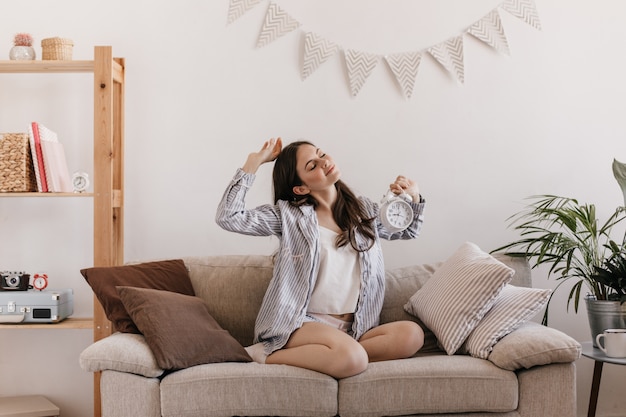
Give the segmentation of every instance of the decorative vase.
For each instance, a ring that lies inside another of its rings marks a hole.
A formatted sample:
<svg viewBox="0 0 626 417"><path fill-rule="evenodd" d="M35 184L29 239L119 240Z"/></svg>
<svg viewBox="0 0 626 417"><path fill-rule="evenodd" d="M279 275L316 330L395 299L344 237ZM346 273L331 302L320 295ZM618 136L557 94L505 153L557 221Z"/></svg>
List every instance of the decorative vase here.
<svg viewBox="0 0 626 417"><path fill-rule="evenodd" d="M595 300L595 296L590 295L585 298L589 323L590 324L593 346L597 347L596 340L596 336L604 332L604 330L611 328L626 328L626 303L620 303L620 301Z"/></svg>
<svg viewBox="0 0 626 417"><path fill-rule="evenodd" d="M9 56L10 60L35 60L36 54L34 48L30 46L13 46L10 51Z"/></svg>

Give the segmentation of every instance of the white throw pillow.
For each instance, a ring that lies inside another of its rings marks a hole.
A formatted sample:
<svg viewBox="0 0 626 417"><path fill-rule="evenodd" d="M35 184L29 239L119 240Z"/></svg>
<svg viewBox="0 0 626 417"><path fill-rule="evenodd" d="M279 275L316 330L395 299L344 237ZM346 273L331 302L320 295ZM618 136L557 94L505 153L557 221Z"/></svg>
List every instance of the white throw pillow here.
<svg viewBox="0 0 626 417"><path fill-rule="evenodd" d="M546 305L551 293L550 289L529 288L506 285L497 298L493 306L467 338L463 350L473 356L478 358L487 359L495 344L501 339L530 319L542 308Z"/></svg>
<svg viewBox="0 0 626 417"><path fill-rule="evenodd" d="M493 305L497 296L513 276L514 270L483 251L474 243L466 242L434 272L433 276L412 296L405 306L405 311L417 317L434 333L442 347L448 355L453 355L462 345L468 336Z"/></svg>
<svg viewBox="0 0 626 417"><path fill-rule="evenodd" d="M573 362L581 356L581 345L575 339L558 330L544 326L534 322L526 322L517 329L501 339L495 346L487 359L501 368L513 371L520 369L529 369L535 366L557 363L566 363Z"/></svg>

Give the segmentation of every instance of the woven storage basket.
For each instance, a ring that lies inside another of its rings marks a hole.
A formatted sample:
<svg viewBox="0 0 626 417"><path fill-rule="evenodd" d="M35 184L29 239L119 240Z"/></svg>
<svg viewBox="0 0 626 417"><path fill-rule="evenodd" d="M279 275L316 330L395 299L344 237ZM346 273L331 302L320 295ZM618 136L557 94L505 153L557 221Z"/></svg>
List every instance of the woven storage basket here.
<svg viewBox="0 0 626 417"><path fill-rule="evenodd" d="M41 43L42 49L42 60L72 60L73 44L73 40L55 37L51 38L42 39Z"/></svg>
<svg viewBox="0 0 626 417"><path fill-rule="evenodd" d="M28 192L37 191L37 185L33 165L28 133L0 133L0 192Z"/></svg>

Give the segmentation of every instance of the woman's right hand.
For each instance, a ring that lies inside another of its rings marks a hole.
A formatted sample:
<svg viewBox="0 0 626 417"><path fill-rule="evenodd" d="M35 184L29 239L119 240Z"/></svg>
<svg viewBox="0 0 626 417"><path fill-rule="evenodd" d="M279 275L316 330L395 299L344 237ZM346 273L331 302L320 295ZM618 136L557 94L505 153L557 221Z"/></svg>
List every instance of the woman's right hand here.
<svg viewBox="0 0 626 417"><path fill-rule="evenodd" d="M280 153L282 149L282 141L280 137L275 139L273 138L267 141L265 141L261 149L257 152L250 153L246 162L242 168L244 172L252 173L256 173L257 169L264 163L274 161Z"/></svg>

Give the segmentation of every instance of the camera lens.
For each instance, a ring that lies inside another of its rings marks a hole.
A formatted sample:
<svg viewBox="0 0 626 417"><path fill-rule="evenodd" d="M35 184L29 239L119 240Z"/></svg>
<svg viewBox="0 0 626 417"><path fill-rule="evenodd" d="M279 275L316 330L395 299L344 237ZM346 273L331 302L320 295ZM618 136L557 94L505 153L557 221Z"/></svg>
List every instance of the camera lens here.
<svg viewBox="0 0 626 417"><path fill-rule="evenodd" d="M8 278L7 281L8 286L14 287L18 286L20 282L20 278L16 276L12 276Z"/></svg>

